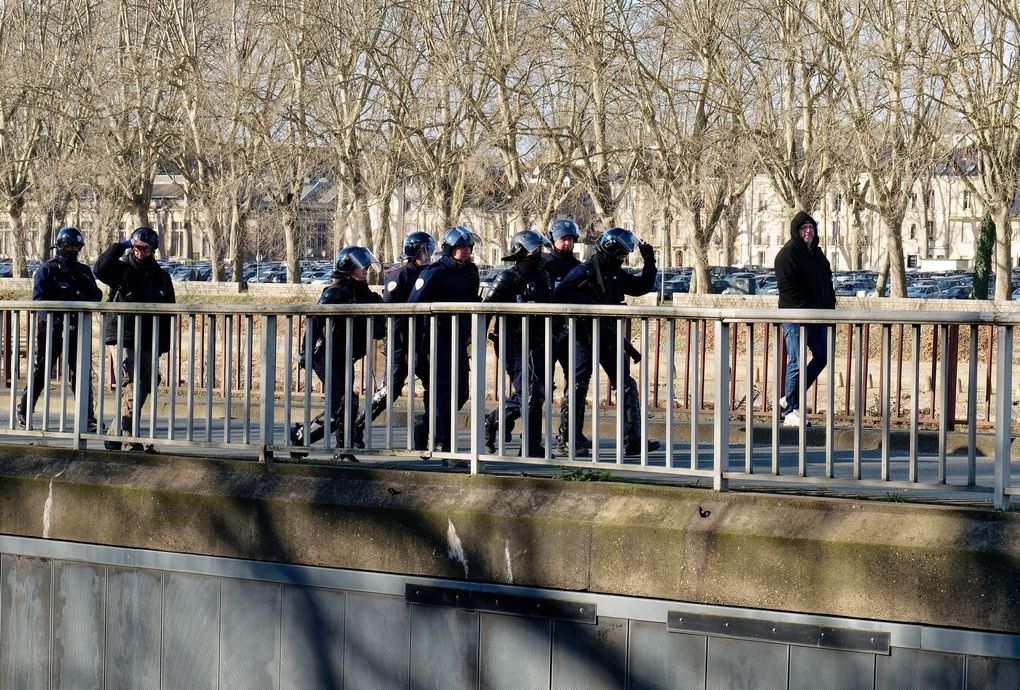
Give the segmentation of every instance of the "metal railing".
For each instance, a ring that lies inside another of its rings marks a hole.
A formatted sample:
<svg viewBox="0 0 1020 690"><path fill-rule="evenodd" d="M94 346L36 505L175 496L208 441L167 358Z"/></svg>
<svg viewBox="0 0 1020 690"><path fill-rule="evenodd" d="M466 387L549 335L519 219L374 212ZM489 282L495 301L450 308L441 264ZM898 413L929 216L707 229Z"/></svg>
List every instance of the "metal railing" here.
<svg viewBox="0 0 1020 690"><path fill-rule="evenodd" d="M0 375L7 386L5 437L12 442L32 437L80 448L106 441L208 454L234 453L267 461L291 455L313 459L433 458L469 464L473 473L493 462L694 477L725 491L729 482L834 485L884 490L920 488L990 493L994 505L1004 508L1019 490L1011 481L1013 330L1020 312L824 311L472 304L316 306L226 306L47 303L6 302L0 310ZM798 391L809 412L795 428L784 427L780 405L785 364L781 323L826 324L828 364L811 391ZM429 363L422 382L410 371L403 394L366 425L363 444L357 443L355 396L367 407L378 388L400 389L393 349L385 347L402 327L409 331L409 360ZM509 442L502 427L513 392L501 363L515 350L537 339L551 344L559 336L560 348L544 347L523 361L522 418ZM314 315L342 325L343 342L335 342L329 327L320 346L336 353L316 376L310 358L298 367L297 352L315 350L306 321ZM18 423L17 404L35 383L37 366L51 373L24 428ZM145 343L142 314L168 319L172 337L160 357L154 340ZM631 374L636 385L638 416L631 418L609 380L625 381ZM496 409L500 422L493 453L485 450L485 415ZM541 429L526 422L531 386L540 387ZM435 415L445 385L454 391L467 382L466 405L450 394L448 414ZM445 344L470 332L465 361ZM293 438L295 423L308 430L318 420L322 438ZM137 400L150 387L149 400L123 416L125 398ZM386 337L373 341L371 330L357 327L376 319ZM521 319L520 341L506 337L508 323ZM89 428L89 394L92 389L98 428ZM590 363L590 389L575 386L589 370L577 364ZM415 422L426 408L432 411L415 432ZM127 357L132 370L114 377ZM649 438L663 442L661 448L649 451ZM364 349L368 356L355 362L354 349ZM133 347L121 344L133 327Z"/></svg>

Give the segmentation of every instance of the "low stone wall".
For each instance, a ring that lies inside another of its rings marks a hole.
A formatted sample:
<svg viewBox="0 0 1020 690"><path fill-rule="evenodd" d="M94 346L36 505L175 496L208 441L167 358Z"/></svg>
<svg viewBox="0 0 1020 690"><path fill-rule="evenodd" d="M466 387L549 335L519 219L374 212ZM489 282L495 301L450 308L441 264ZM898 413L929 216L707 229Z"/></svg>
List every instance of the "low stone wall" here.
<svg viewBox="0 0 1020 690"><path fill-rule="evenodd" d="M788 496L727 493L663 486L580 482L342 466L322 467L96 453L69 453L45 448L4 446L0 452L0 533L198 554L554 588L1016 633L1020 626L1020 515L984 510Z"/></svg>

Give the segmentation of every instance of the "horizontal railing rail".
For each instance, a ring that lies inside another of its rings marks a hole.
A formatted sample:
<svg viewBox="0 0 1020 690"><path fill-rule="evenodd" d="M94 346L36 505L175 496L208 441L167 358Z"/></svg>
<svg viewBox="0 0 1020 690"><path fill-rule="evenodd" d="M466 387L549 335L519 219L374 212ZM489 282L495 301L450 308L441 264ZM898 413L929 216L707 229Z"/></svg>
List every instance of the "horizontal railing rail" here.
<svg viewBox="0 0 1020 690"><path fill-rule="evenodd" d="M0 379L6 387L4 438L16 442L32 437L80 448L101 443L186 452L322 459L429 458L468 464L475 473L493 462L679 476L707 480L723 491L729 482L840 485L869 490L928 489L990 493L993 504L1004 508L1018 491L1010 479L1013 412L1013 329L1020 320L1020 310L998 307L995 311L791 310L542 304L294 305L166 305L19 301L0 306ZM783 324L800 324L801 362L808 358L804 327L825 326L827 365L811 390L798 390L806 412L791 429L781 417L786 364ZM331 326L313 343L312 318ZM409 368L403 370L397 339L403 335ZM165 324L166 339L154 335L148 321ZM357 418L363 409L370 413L362 430Z"/></svg>

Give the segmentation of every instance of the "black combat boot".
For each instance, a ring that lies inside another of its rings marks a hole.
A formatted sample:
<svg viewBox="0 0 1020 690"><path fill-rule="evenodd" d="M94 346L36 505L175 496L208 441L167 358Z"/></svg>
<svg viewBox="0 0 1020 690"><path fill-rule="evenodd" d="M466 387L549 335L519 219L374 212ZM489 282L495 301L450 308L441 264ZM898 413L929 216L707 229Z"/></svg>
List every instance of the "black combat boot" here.
<svg viewBox="0 0 1020 690"><path fill-rule="evenodd" d="M641 454L642 450L640 405L638 399L637 383L632 379L628 379L625 384L623 397L624 413L624 456L636 456ZM648 452L652 452L658 449L660 445L659 441L648 439L645 444Z"/></svg>
<svg viewBox="0 0 1020 690"><path fill-rule="evenodd" d="M582 433L586 406L585 395L578 391L575 396L575 456L583 457L590 455L591 441ZM558 431L558 444L556 449L558 455L569 456L570 431L569 418L569 397L564 395L561 402L560 419Z"/></svg>
<svg viewBox="0 0 1020 690"><path fill-rule="evenodd" d="M496 438L499 428L498 408L486 415L485 422L485 447L487 452L491 454L496 452ZM503 426L504 442L509 442L512 437L512 433L516 422L521 416L520 409L508 409L506 413Z"/></svg>
<svg viewBox="0 0 1020 690"><path fill-rule="evenodd" d="M364 436L367 426L366 412L369 412L367 407L361 410L354 423L352 443L354 447L360 449L364 448ZM388 403L388 398L385 389L382 389L375 394L372 400L371 407L371 420L376 419L385 409Z"/></svg>

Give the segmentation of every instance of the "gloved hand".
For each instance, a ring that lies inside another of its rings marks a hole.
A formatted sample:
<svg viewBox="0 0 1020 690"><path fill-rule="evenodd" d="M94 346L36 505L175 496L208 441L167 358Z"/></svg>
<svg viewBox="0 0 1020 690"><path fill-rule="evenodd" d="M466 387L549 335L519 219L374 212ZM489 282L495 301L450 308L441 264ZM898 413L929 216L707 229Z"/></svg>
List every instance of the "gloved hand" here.
<svg viewBox="0 0 1020 690"><path fill-rule="evenodd" d="M644 262L653 262L655 257L654 252L654 247L649 243L643 240L639 241L639 251Z"/></svg>
<svg viewBox="0 0 1020 690"><path fill-rule="evenodd" d="M125 249L131 249L132 247L132 241L130 238L121 242L120 245Z"/></svg>
<svg viewBox="0 0 1020 690"><path fill-rule="evenodd" d="M297 366L300 370L306 368L306 359L305 354L302 352L297 354L296 358Z"/></svg>

